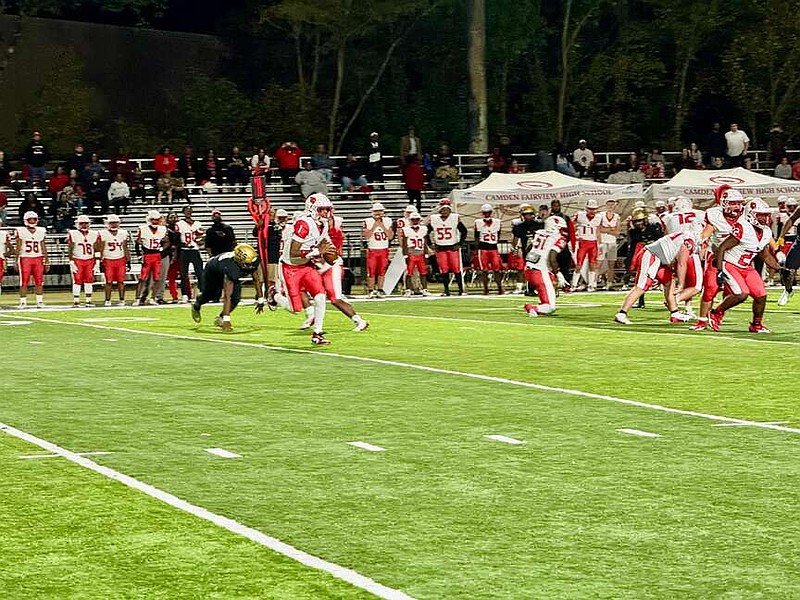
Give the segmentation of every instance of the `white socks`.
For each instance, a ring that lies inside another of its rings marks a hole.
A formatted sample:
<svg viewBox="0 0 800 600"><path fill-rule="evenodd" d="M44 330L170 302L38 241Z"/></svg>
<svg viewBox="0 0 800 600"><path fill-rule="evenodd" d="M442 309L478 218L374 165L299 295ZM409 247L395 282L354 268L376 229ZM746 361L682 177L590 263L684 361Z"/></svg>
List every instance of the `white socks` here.
<svg viewBox="0 0 800 600"><path fill-rule="evenodd" d="M314 299L314 315L315 319L314 326L314 332L320 334L322 333L323 329L324 318L326 310L326 295L323 293L315 295Z"/></svg>

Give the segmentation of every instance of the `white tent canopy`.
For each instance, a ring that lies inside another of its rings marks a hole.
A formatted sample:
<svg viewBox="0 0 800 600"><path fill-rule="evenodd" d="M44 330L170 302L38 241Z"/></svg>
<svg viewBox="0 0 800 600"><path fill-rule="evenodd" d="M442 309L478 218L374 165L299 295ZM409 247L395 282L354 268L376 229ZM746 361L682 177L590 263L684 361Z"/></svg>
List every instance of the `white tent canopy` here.
<svg viewBox="0 0 800 600"><path fill-rule="evenodd" d="M452 190L451 199L464 219L466 226L470 227L474 219L480 215L479 207L486 202L495 208L495 214L502 217L505 222L518 215L519 204L528 203L536 208L543 203L549 205L554 200L560 200L563 211L570 212L584 208L586 201L590 198L596 199L601 208L607 200L628 201L632 202L643 197L643 188L641 184L607 184L576 178L552 171L518 174L507 174L493 173L485 180L469 188Z"/></svg>
<svg viewBox="0 0 800 600"><path fill-rule="evenodd" d="M713 191L722 184L727 184L739 191L745 196L759 196L774 205L780 195L800 196L800 181L789 180L768 176L739 167L725 170L698 170L684 169L671 179L663 184L652 184L645 193L648 200L665 200L672 196L683 195L690 198L701 206L713 202Z"/></svg>

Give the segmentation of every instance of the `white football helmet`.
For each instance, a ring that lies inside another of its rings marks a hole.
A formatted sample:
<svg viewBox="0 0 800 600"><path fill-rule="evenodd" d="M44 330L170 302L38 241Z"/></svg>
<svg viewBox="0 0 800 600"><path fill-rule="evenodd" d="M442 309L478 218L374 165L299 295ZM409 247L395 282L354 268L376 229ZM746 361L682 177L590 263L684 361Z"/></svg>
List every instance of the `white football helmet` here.
<svg viewBox="0 0 800 600"><path fill-rule="evenodd" d="M106 225L107 229L111 231L115 231L119 229L121 221L121 219L117 214L112 214L107 217L106 221Z"/></svg>
<svg viewBox="0 0 800 600"><path fill-rule="evenodd" d="M761 197L756 197L747 202L744 211L746 221L755 227L766 228L770 226L770 216L773 210Z"/></svg>
<svg viewBox="0 0 800 600"><path fill-rule="evenodd" d="M493 212L493 208L491 204L485 203L480 208L480 212L485 214L486 213L491 213Z"/></svg>
<svg viewBox="0 0 800 600"><path fill-rule="evenodd" d="M559 216L555 215L548 217L545 221L545 231L549 233L560 234L567 230L567 224L565 220Z"/></svg>
<svg viewBox="0 0 800 600"><path fill-rule="evenodd" d="M323 199L329 201L328 197L322 193L315 193L310 195L306 198L305 205L305 211L310 212L317 202Z"/></svg>
<svg viewBox="0 0 800 600"><path fill-rule="evenodd" d="M77 217L75 222L79 230L87 231L90 226L90 220L88 216L83 214Z"/></svg>
<svg viewBox="0 0 800 600"><path fill-rule="evenodd" d="M720 205L722 208L723 212L735 216L741 214L744 202L744 197L738 190L732 189L728 189L723 191L720 197Z"/></svg>
<svg viewBox="0 0 800 600"><path fill-rule="evenodd" d="M149 210L146 216L146 222L152 225L156 225L160 224L161 217L162 217L161 213L157 210Z"/></svg>
<svg viewBox="0 0 800 600"><path fill-rule="evenodd" d="M685 196L677 196L674 200L674 208L675 212L687 212L693 208L691 199Z"/></svg>
<svg viewBox="0 0 800 600"><path fill-rule="evenodd" d="M23 215L23 220L25 224L32 227L37 225L39 221L39 215L34 211L28 211Z"/></svg>

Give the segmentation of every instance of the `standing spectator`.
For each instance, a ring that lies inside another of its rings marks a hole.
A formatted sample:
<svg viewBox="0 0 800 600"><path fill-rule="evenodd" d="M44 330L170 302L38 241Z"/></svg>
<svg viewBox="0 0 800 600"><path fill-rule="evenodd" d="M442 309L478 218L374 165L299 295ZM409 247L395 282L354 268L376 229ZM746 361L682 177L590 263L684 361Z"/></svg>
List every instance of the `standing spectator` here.
<svg viewBox="0 0 800 600"><path fill-rule="evenodd" d="M269 183L271 178L271 173L270 158L268 157L264 148L260 148L256 154L252 156L250 161L251 173L253 177L264 176L267 183Z"/></svg>
<svg viewBox="0 0 800 600"><path fill-rule="evenodd" d="M220 165L213 149L208 149L205 156L198 162L198 166L196 171L198 182L206 191L215 191L221 182L220 177Z"/></svg>
<svg viewBox="0 0 800 600"><path fill-rule="evenodd" d="M771 160L776 164L780 162L786 151L787 136L778 124L774 124L771 128L769 132L768 151L769 149Z"/></svg>
<svg viewBox="0 0 800 600"><path fill-rule="evenodd" d="M410 156L403 171L404 188L405 187L410 203L414 204L417 210L420 211L422 202L422 194L425 184L425 174L423 169L416 158Z"/></svg>
<svg viewBox="0 0 800 600"><path fill-rule="evenodd" d="M240 153L239 146L233 146L227 166L227 174L228 184L237 188L240 193L244 191L245 186L249 183L248 169L245 163L245 159Z"/></svg>
<svg viewBox="0 0 800 600"><path fill-rule="evenodd" d="M332 179L334 164L327 151L325 144L319 144L311 160L312 168L320 173L326 183L330 183Z"/></svg>
<svg viewBox="0 0 800 600"><path fill-rule="evenodd" d="M154 158L154 169L158 177L164 174L170 174L177 169L177 161L174 155L170 152L170 148L168 146L164 146Z"/></svg>
<svg viewBox="0 0 800 600"><path fill-rule="evenodd" d="M68 176L79 178L83 176L83 172L87 163L87 159L83 145L79 143L75 145L73 154L68 158L64 164L65 170Z"/></svg>
<svg viewBox="0 0 800 600"><path fill-rule="evenodd" d="M750 140L746 133L738 128L738 124L731 122L730 129L725 135L726 145L726 153L733 167L739 167L743 166L744 160L749 147Z"/></svg>
<svg viewBox="0 0 800 600"><path fill-rule="evenodd" d="M97 175L97 178L101 180L107 179L107 171L101 162L97 153L92 153L89 161L85 166L81 177L81 181L86 187L93 179L94 175Z"/></svg>
<svg viewBox="0 0 800 600"><path fill-rule="evenodd" d="M10 184L11 172L11 168L9 160L6 156L4 151L0 150L0 186L4 186Z"/></svg>
<svg viewBox="0 0 800 600"><path fill-rule="evenodd" d="M788 156L784 155L780 158L780 162L776 166L774 172L774 176L778 178L788 179L792 179L792 166L789 162Z"/></svg>
<svg viewBox="0 0 800 600"><path fill-rule="evenodd" d="M115 214L126 213L131 194L129 186L121 172L117 172L115 179L110 185L108 191L108 201L114 208Z"/></svg>
<svg viewBox="0 0 800 600"><path fill-rule="evenodd" d="M347 191L351 192L355 190L355 186L363 187L369 184L364 174L364 170L352 153L347 155L346 163L338 170L341 178L341 192Z"/></svg>
<svg viewBox="0 0 800 600"><path fill-rule="evenodd" d="M48 189L51 194L51 200L55 201L57 197L69 183L70 177L65 171L64 167L57 167L54 173L50 178L48 182Z"/></svg>
<svg viewBox="0 0 800 600"><path fill-rule="evenodd" d="M705 163L712 166L715 158L725 159L727 147L726 137L721 131L720 123L717 122L713 124L712 129L706 136L703 144L706 154L706 158Z"/></svg>
<svg viewBox="0 0 800 600"><path fill-rule="evenodd" d="M429 148L424 148L423 151L421 161L420 161L425 174L426 180L430 180L434 177L435 171L435 165L433 157L431 152Z"/></svg>
<svg viewBox="0 0 800 600"><path fill-rule="evenodd" d="M197 282L197 288L202 291L203 285L203 263L200 254L200 245L204 238L204 231L200 223L192 218L192 206L186 206L183 210L184 217L176 224L177 231L181 234L180 259L181 265L180 270L183 293L181 303L186 304L192 299L192 289L189 274L189 266L192 265Z"/></svg>
<svg viewBox="0 0 800 600"><path fill-rule="evenodd" d="M291 185L300 169L300 158L303 152L296 142L292 141L286 141L275 151L275 158L278 164L279 171L284 185Z"/></svg>
<svg viewBox="0 0 800 600"><path fill-rule="evenodd" d="M131 176L135 165L133 164L124 148L119 147L116 155L109 161L108 166L109 176L112 180L116 180L117 173L123 175L123 181L129 184L131 183Z"/></svg>
<svg viewBox="0 0 800 600"><path fill-rule="evenodd" d="M695 164L695 166L691 168L700 169L704 169L703 155L696 142L692 142L689 147L689 153Z"/></svg>
<svg viewBox="0 0 800 600"><path fill-rule="evenodd" d="M370 182L383 182L383 151L378 132L373 131L370 135L367 150L368 163L367 170L367 176Z"/></svg>
<svg viewBox="0 0 800 600"><path fill-rule="evenodd" d="M43 142L40 131L36 130L32 133L32 138L25 151L25 160L28 170L29 182L35 186L42 186L46 177L45 166L49 158L47 150Z"/></svg>
<svg viewBox="0 0 800 600"><path fill-rule="evenodd" d="M596 160L593 151L587 148L587 143L585 139L579 140L578 148L573 151L573 165L579 177L583 178L584 176L588 175L592 176L596 175Z"/></svg>
<svg viewBox="0 0 800 600"><path fill-rule="evenodd" d="M193 183L197 181L196 172L196 167L197 159L194 154L192 146L186 145L184 149L184 152L177 161L177 170L186 183Z"/></svg>
<svg viewBox="0 0 800 600"><path fill-rule="evenodd" d="M204 238L204 245L210 256L214 256L226 252L232 252L236 244L236 237L233 228L222 221L222 213L218 208L214 208L211 213L212 225L205 231Z"/></svg>
<svg viewBox="0 0 800 600"><path fill-rule="evenodd" d="M133 168L130 174L129 180L130 184L130 192L131 202L134 202L136 198L141 198L141 201L144 203L146 199L146 192L145 188L144 175L140 165L137 161L136 163L133 163Z"/></svg>
<svg viewBox="0 0 800 600"><path fill-rule="evenodd" d="M105 184L100 178L99 174L95 172L91 174L90 180L86 185L84 189L84 206L85 212L91 214L96 213L98 208L102 214L107 213L109 206L108 191Z"/></svg>
<svg viewBox="0 0 800 600"><path fill-rule="evenodd" d="M508 136L502 135L499 139L499 153L503 158L506 164L510 166L514 158L514 149Z"/></svg>
<svg viewBox="0 0 800 600"><path fill-rule="evenodd" d="M367 248L367 258L366 262L367 270L366 282L370 298L382 297L386 294L383 289L385 276L389 261L389 244L394 235L391 218L385 216L385 207L380 203L374 203L371 208L372 216L365 219L362 224L362 236Z"/></svg>
<svg viewBox="0 0 800 600"><path fill-rule="evenodd" d="M409 157L414 156L418 159L420 159L422 155L422 146L420 138L415 135L415 126L411 125L408 128L407 134L401 138L400 145L400 151L399 153L401 165L405 165Z"/></svg>
<svg viewBox="0 0 800 600"><path fill-rule="evenodd" d="M44 206L41 202L36 194L32 192L28 192L18 207L18 222L23 223L25 213L31 211L36 213L39 218L39 223L45 226L47 212Z"/></svg>
<svg viewBox="0 0 800 600"><path fill-rule="evenodd" d="M500 147L494 147L490 156L492 160L492 167L494 172L503 173L507 173L509 165L506 163L505 159L500 152Z"/></svg>
<svg viewBox="0 0 800 600"><path fill-rule="evenodd" d="M155 285L153 295L157 305L166 304L164 297L165 289L169 289L172 304L177 303L179 296L177 280L181 270L180 254L181 242L181 235L177 230L178 216L176 212L171 212L167 215L166 224L166 238L160 252L161 260L160 275L158 281Z"/></svg>
<svg viewBox="0 0 800 600"><path fill-rule="evenodd" d="M610 289L615 283L615 267L617 260L617 239L620 233L621 227L621 217L616 211L617 202L614 200L607 200L605 204L605 210L602 214L599 229L599 257L600 267L598 275L605 275L605 288Z"/></svg>
<svg viewBox="0 0 800 600"><path fill-rule="evenodd" d="M303 169L295 177L296 183L300 185L300 190L303 198L307 198L312 194L317 193L326 194L328 190L326 181L322 173L312 168L312 161L308 159L303 159Z"/></svg>

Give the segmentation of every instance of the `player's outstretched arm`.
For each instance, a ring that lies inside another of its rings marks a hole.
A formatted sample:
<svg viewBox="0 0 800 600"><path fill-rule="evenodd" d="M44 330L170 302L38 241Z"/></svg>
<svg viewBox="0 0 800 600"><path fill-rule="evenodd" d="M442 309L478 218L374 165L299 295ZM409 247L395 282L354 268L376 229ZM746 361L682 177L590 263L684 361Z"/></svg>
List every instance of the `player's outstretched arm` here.
<svg viewBox="0 0 800 600"><path fill-rule="evenodd" d="M725 252L735 247L739 242L732 234L722 242L715 252L714 263L717 269L721 271L722 267L723 259Z"/></svg>

